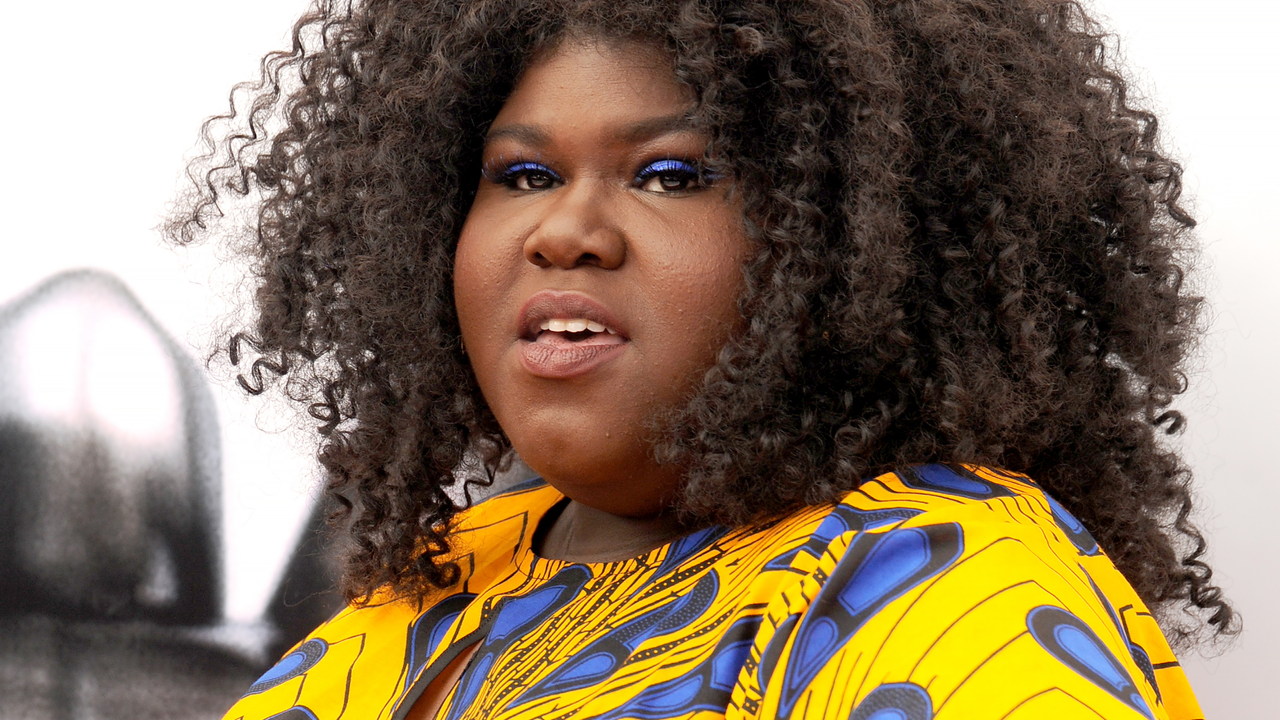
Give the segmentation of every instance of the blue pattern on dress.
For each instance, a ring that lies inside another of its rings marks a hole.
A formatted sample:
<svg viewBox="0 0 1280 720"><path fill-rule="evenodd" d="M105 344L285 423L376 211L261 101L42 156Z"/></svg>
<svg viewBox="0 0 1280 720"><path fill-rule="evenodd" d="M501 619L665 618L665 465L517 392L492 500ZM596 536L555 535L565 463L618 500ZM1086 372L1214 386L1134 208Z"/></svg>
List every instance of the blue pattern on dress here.
<svg viewBox="0 0 1280 720"><path fill-rule="evenodd" d="M1051 496L1047 493L1043 494L1049 506L1056 524L1083 555L1092 556L1099 554L1100 550L1096 541L1081 522L1076 518Z"/></svg>
<svg viewBox="0 0 1280 720"><path fill-rule="evenodd" d="M759 684L761 688L767 687L778 662L782 655L786 645L794 631L801 617L798 613L790 616L779 625L763 651L757 673Z"/></svg>
<svg viewBox="0 0 1280 720"><path fill-rule="evenodd" d="M815 558L820 558L833 539L847 532L877 529L900 522L920 514L921 510L913 508L883 508L875 510L863 510L844 504L835 507L823 520L804 544L770 560L764 565L764 570L789 570L799 552L804 552Z"/></svg>
<svg viewBox="0 0 1280 720"><path fill-rule="evenodd" d="M517 639L538 626L559 609L579 595L593 574L584 565L576 564L565 567L543 585L526 595L505 597L495 608L496 616L489 625L487 635L458 682L458 690L445 720L456 720L471 706L483 686L493 662Z"/></svg>
<svg viewBox="0 0 1280 720"><path fill-rule="evenodd" d="M700 529L671 542L667 552L662 562L647 582L653 583L684 563L687 559L700 552L725 535L729 531L727 527L717 525Z"/></svg>
<svg viewBox="0 0 1280 720"><path fill-rule="evenodd" d="M778 718L788 718L802 694L832 656L873 616L896 598L947 568L961 555L963 544L961 527L956 522L913 528L900 528L884 533L866 533L856 537L800 622L790 660L785 667L780 695Z"/></svg>
<svg viewBox="0 0 1280 720"><path fill-rule="evenodd" d="M560 585L543 587L522 597L515 598L503 604L499 613L489 629L488 637L491 642L499 642L530 625L533 620L544 617L549 610L563 604L568 599L564 597L565 586Z"/></svg>
<svg viewBox="0 0 1280 720"><path fill-rule="evenodd" d="M319 662L328 649L328 644L322 639L311 639L300 645L297 649L285 656L263 674L248 690L245 695L257 694L305 674Z"/></svg>
<svg viewBox="0 0 1280 720"><path fill-rule="evenodd" d="M598 720L620 720L624 718L643 720L663 720L676 717L685 717L702 711L723 714L731 699L731 692L747 659L761 620L758 616L742 619L734 623L720 640L709 658L696 666L692 672L648 687L633 698L607 713L598 716Z"/></svg>
<svg viewBox="0 0 1280 720"><path fill-rule="evenodd" d="M933 716L932 699L924 688L914 683L904 682L881 685L866 696L851 712L848 720L931 720Z"/></svg>
<svg viewBox="0 0 1280 720"><path fill-rule="evenodd" d="M1135 643L1129 635L1127 629L1109 600L1097 585L1090 574L1084 568L1080 567L1099 601L1106 610L1114 625L1128 647L1132 658L1154 692L1158 703L1162 701L1162 695L1155 676L1154 667L1147 652L1139 645Z"/></svg>
<svg viewBox="0 0 1280 720"><path fill-rule="evenodd" d="M1026 621L1028 629L1039 644L1052 656L1147 718L1152 718L1152 712L1127 673L1092 630L1081 620L1065 610L1054 606L1045 605L1034 608L1028 613Z"/></svg>
<svg viewBox="0 0 1280 720"><path fill-rule="evenodd" d="M515 700L512 706L529 702L551 695L575 690L602 682L620 668L641 643L650 638L665 635L682 629L705 613L714 601L719 591L719 576L714 570L700 579L689 593L679 596L614 629L588 645L541 681L531 686Z"/></svg>
<svg viewBox="0 0 1280 720"><path fill-rule="evenodd" d="M857 615L878 605L888 595L925 569L932 559L931 538L921 529L909 528L886 534L882 540L870 549L864 561L857 567L848 583L839 592L838 601L852 615Z"/></svg>
<svg viewBox="0 0 1280 720"><path fill-rule="evenodd" d="M406 651L406 665L410 678L415 677L445 637L456 619L476 595L469 593L458 593L438 603L419 616L410 627Z"/></svg>
<svg viewBox="0 0 1280 720"><path fill-rule="evenodd" d="M963 468L958 469L938 464L914 466L900 470L895 473L906 486L914 489L958 496L978 500L987 500L1000 497L1012 497L1015 493L1002 485L988 481Z"/></svg>

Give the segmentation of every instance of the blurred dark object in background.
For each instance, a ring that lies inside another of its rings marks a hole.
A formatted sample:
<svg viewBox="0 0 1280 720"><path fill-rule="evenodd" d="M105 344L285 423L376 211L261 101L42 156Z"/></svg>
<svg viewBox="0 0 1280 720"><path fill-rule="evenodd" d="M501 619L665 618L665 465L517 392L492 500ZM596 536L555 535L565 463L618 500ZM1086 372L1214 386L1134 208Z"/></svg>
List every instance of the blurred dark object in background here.
<svg viewBox="0 0 1280 720"><path fill-rule="evenodd" d="M0 616L0 719L7 720L187 720L218 719L263 671L264 664L223 645L218 640L187 629L138 621L107 623L79 622L38 613Z"/></svg>
<svg viewBox="0 0 1280 720"><path fill-rule="evenodd" d="M213 402L200 371L144 310L120 282L99 272L81 271L56 276L0 313L0 483L6 500L0 522L0 612L35 611L59 617L101 620L140 619L163 624L200 624L215 621L220 607L218 555L220 502L219 437Z"/></svg>
<svg viewBox="0 0 1280 720"><path fill-rule="evenodd" d="M221 615L220 436L212 399L201 371L165 333L118 280L93 270L58 275L0 311L0 699L0 717L25 719L218 717L262 670L263 660L218 624Z"/></svg>

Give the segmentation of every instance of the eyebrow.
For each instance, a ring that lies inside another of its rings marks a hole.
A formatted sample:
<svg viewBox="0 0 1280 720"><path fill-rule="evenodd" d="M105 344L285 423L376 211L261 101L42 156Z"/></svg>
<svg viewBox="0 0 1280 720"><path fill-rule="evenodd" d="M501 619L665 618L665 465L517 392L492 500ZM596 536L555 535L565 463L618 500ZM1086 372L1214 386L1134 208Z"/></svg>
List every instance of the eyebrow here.
<svg viewBox="0 0 1280 720"><path fill-rule="evenodd" d="M674 115L652 118L627 125L613 133L615 139L625 142L640 142L664 135L697 130L692 118L683 113ZM485 145L501 139L510 139L536 146L545 146L551 143L550 135L541 125L511 124L491 130L485 138Z"/></svg>

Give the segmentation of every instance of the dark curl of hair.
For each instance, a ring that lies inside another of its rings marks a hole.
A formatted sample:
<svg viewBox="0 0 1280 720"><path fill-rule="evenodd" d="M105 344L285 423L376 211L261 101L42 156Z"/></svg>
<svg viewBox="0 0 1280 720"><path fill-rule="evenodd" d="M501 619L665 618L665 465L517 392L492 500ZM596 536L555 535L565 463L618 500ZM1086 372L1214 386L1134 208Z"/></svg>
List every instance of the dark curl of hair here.
<svg viewBox="0 0 1280 720"><path fill-rule="evenodd" d="M257 264L256 324L231 342L232 361L255 350L244 388L260 393L268 370L323 423L322 462L355 542L344 586L354 600L385 586L409 595L452 583L459 570L446 559L455 504L445 491L469 464L482 483L510 456L510 444L487 407L460 346L451 282L454 247L478 179L483 135L529 59L568 35L653 43L669 52L676 77L694 96L693 118L713 138L709 156L735 178L757 253L744 267L746 328L723 349L688 406L655 421L655 457L688 469L681 511L704 522L747 524L807 504L830 502L872 474L915 462L978 463L1027 473L1083 520L1135 588L1153 607L1186 606L1221 632L1234 628L1233 611L1210 580L1203 538L1191 523L1190 470L1162 439L1184 425L1169 403L1186 386L1182 366L1199 333L1199 300L1183 286L1194 222L1179 205L1181 167L1158 150L1156 117L1129 104L1126 82L1110 58L1106 37L1075 1L1054 0L365 0L353 6L323 0L295 25L292 51L268 55L246 106L207 122L208 154L193 166L196 188L169 230L179 242L192 241L230 193L254 197L257 230L243 248Z"/></svg>

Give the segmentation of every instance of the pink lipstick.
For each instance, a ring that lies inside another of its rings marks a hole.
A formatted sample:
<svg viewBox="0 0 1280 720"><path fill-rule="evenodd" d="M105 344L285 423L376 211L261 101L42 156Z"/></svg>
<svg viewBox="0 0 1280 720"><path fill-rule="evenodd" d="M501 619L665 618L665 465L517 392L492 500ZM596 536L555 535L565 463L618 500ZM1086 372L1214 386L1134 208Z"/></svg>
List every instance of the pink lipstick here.
<svg viewBox="0 0 1280 720"><path fill-rule="evenodd" d="M545 290L534 294L522 307L519 317L520 358L525 369L535 376L551 379L566 379L583 375L618 356L624 351L629 341L626 329L603 305L580 293Z"/></svg>

